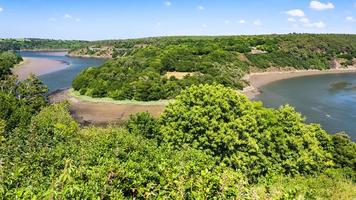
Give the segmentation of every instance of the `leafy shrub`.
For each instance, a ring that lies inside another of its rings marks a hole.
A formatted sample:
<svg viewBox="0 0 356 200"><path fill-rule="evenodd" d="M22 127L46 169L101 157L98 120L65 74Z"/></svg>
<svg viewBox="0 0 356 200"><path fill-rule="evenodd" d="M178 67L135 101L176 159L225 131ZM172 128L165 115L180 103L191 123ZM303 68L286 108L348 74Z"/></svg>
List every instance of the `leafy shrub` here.
<svg viewBox="0 0 356 200"><path fill-rule="evenodd" d="M134 115L131 115L129 119L126 123L126 126L129 132L135 134L141 135L147 138L151 139L156 137L158 132L158 127L157 120L152 117L148 112L141 112L143 113L138 113Z"/></svg>
<svg viewBox="0 0 356 200"><path fill-rule="evenodd" d="M325 133L325 131L313 125L304 125L304 119L289 106L282 107L277 110L263 108L260 103L251 102L243 95L231 89L218 85L202 85L191 87L180 94L174 103L168 106L159 120L160 126L160 136L164 142L178 149L187 145L193 148L205 151L209 154L218 157L234 169L247 173L252 180L270 173L281 173L294 175L299 174L312 174L321 172L332 164L330 153L324 150L317 137L320 132Z"/></svg>

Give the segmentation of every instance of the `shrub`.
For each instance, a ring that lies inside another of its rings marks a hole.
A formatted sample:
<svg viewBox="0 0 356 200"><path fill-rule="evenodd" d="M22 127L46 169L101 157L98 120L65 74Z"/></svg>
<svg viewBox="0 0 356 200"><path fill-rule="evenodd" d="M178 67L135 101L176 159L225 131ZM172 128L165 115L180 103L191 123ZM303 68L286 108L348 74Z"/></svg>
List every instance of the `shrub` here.
<svg viewBox="0 0 356 200"><path fill-rule="evenodd" d="M312 125L306 125L303 118L291 106L284 106L277 110L263 108L261 103L248 101L247 97L231 89L218 85L200 85L191 87L184 91L177 97L175 102L167 107L159 120L160 128L159 134L163 141L174 148L179 149L187 145L193 148L205 151L209 154L218 157L234 169L247 173L252 180L270 173L281 173L294 175L299 174L309 174L320 173L327 167L332 166L331 155L322 146L317 137L323 130Z"/></svg>

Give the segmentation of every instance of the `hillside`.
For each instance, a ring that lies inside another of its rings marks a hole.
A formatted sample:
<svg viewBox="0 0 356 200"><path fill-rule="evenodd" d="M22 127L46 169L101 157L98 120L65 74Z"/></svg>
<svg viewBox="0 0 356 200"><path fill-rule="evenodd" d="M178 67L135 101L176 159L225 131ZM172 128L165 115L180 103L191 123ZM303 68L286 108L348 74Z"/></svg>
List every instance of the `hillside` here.
<svg viewBox="0 0 356 200"><path fill-rule="evenodd" d="M287 35L234 36L208 37L172 37L150 38L113 41L98 41L84 48L74 50L75 54L92 55L110 55L115 58L109 61L99 68L90 68L82 72L73 82L73 88L82 94L94 97L110 97L118 100L131 99L143 101L174 98L181 90L191 85L205 83L217 83L237 89L243 88L247 83L241 79L247 73L266 70L270 68L279 69L324 69L346 67L352 65L356 56L356 35L336 35L291 34ZM167 76L167 73L187 73L186 77Z"/></svg>

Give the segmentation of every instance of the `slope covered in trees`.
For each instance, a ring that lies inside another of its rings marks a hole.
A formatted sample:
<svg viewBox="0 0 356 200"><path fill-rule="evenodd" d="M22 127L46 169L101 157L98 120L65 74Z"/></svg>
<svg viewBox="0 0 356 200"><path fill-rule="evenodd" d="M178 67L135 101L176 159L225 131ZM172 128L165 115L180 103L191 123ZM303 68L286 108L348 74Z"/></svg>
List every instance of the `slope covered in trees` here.
<svg viewBox="0 0 356 200"><path fill-rule="evenodd" d="M338 59L345 66L351 65L353 60L356 56L356 35L325 35L291 34L289 35L243 36L215 37L173 37L153 38L118 41L102 41L100 45L109 44L115 47L112 54L116 59L111 60L98 68L90 68L80 73L73 83L73 88L83 94L94 97L109 97L120 100L124 99L147 100L169 99L173 98L183 89L194 84L209 83L217 83L240 90L246 83L242 80L243 76L251 71L264 70L271 67L302 69L329 69L333 60ZM166 76L167 72L192 72L181 79L173 76Z"/></svg>
<svg viewBox="0 0 356 200"><path fill-rule="evenodd" d="M182 199L304 199L352 199L356 198L355 181L356 144L343 134L329 135L317 125L304 123L303 117L287 105L278 109L266 109L259 103L250 101L243 95L220 85L201 85L189 88L181 93L173 104L169 105L161 117L156 120L146 113L133 115L124 127L109 127L105 128L81 127L72 119L65 104L44 105L39 101L32 101L38 109L25 122L13 127L7 126L11 122L7 116L1 116L0 125L1 141L0 196L6 199L141 199L157 199L161 198ZM0 101L0 109L4 109L9 104L23 100L15 94L4 92L0 94L12 100ZM40 97L37 92L30 96Z"/></svg>
<svg viewBox="0 0 356 200"><path fill-rule="evenodd" d="M12 52L6 52L8 51L1 52L0 50L0 80L4 78L6 76L11 74L11 70L15 65L20 63L22 60L22 58L18 55Z"/></svg>

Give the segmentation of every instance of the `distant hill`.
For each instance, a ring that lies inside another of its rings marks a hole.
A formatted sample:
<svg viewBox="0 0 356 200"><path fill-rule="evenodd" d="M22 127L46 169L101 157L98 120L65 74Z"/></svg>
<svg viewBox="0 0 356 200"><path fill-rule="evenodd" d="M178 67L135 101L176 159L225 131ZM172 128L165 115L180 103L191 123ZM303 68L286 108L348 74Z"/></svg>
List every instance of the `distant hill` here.
<svg viewBox="0 0 356 200"><path fill-rule="evenodd" d="M181 90L191 85L203 83L218 83L241 90L246 84L241 78L248 73L266 70L270 68L279 69L325 69L352 66L356 56L356 35L336 34L289 34L287 35L230 36L209 37L205 36L183 36L148 38L124 40L113 40L90 42L83 47L76 48L71 51L70 55L81 56L102 56L115 58L97 69L90 68L82 72L73 83L73 87L82 94L94 97L110 97L117 99L153 100L174 98ZM179 78L165 75L169 72L186 72L187 76Z"/></svg>

